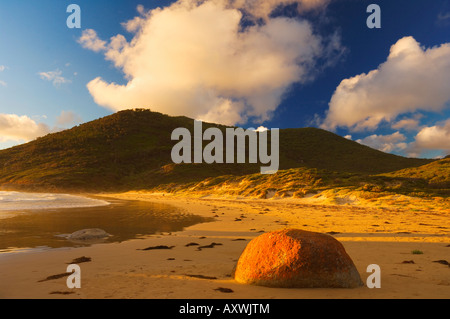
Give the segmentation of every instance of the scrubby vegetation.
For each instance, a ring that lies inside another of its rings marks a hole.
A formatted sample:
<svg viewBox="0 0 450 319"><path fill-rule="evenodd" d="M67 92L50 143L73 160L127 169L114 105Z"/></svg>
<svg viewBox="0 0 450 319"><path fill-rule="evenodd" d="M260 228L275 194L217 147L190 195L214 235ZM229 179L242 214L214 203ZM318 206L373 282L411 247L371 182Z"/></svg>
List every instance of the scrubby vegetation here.
<svg viewBox="0 0 450 319"><path fill-rule="evenodd" d="M162 184L154 188L155 191L176 193L183 192L195 193L199 195L219 195L248 196L257 198L286 197L298 197L312 196L317 194L328 195L333 198L349 199L356 198L364 200L369 200L398 194L407 196L431 198L440 197L447 198L450 194L450 188L443 188L429 187L429 182L425 179L398 177L394 176L374 175L358 173L350 173L308 168L304 167L282 170L272 175L253 174L242 176L235 176L231 175L207 178L199 182L183 183L172 183Z"/></svg>
<svg viewBox="0 0 450 319"><path fill-rule="evenodd" d="M445 159L437 161L418 167L407 168L399 171L383 174L383 176L395 178L401 178L409 180L416 180L414 181L425 183L427 187L434 189L450 189L450 157L446 157Z"/></svg>

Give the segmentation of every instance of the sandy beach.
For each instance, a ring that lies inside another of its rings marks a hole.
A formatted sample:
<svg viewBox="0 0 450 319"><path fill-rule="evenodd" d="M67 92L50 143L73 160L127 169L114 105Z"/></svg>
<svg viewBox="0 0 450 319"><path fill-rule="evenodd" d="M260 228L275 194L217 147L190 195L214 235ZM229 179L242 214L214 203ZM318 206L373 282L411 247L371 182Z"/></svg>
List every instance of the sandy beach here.
<svg viewBox="0 0 450 319"><path fill-rule="evenodd" d="M450 267L441 261L450 261L449 211L444 209L433 211L392 208L361 207L348 205L327 205L300 199L272 199L268 200L180 196L132 192L121 194L108 194L104 196L122 199L149 201L173 205L189 213L205 217L212 217L213 221L191 226L180 232L155 234L143 239L137 239L119 243L100 244L81 248L65 248L16 254L0 254L0 298L89 298L210 299L242 299L373 298L450 298ZM342 243L355 264L364 283L369 275L366 271L368 265L377 263L381 268L381 289L370 289L366 286L354 289L288 289L270 288L238 284L231 277L231 273L241 253L251 239L263 233L284 228L295 228L331 234ZM65 273L68 264L78 257L89 257L92 261L78 264L81 268L81 289L67 289L66 278L43 281L49 276ZM173 248L147 251L142 249L158 246L167 246Z"/></svg>

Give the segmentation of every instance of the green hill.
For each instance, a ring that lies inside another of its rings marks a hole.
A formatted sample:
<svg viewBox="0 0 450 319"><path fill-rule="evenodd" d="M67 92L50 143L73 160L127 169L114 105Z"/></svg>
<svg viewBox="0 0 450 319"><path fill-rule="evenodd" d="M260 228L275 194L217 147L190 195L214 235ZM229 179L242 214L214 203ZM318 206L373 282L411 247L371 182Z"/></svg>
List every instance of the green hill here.
<svg viewBox="0 0 450 319"><path fill-rule="evenodd" d="M330 132L315 128L301 128L299 129L286 129L281 131L280 138L280 155L282 159L282 167L284 169L302 166L329 170L333 171L346 172L369 174L375 174L394 171L409 167L417 167L431 162L430 160L418 159L412 159L385 153L349 140Z"/></svg>
<svg viewBox="0 0 450 319"><path fill-rule="evenodd" d="M261 164L190 164L174 165L171 159L171 150L177 142L171 141L171 134L174 129L184 127L193 132L194 121L186 117L172 117L147 110L127 110L60 132L48 135L26 144L0 151L0 185L5 189L16 189L58 191L120 191L134 189L154 188L162 184L198 182L207 178L228 175L240 176L259 173ZM430 160L404 158L374 150L326 131L314 128L280 130L280 170L300 167L313 168L332 171L365 174L380 174L428 164ZM213 124L204 124L203 129L214 126L224 131L227 127Z"/></svg>

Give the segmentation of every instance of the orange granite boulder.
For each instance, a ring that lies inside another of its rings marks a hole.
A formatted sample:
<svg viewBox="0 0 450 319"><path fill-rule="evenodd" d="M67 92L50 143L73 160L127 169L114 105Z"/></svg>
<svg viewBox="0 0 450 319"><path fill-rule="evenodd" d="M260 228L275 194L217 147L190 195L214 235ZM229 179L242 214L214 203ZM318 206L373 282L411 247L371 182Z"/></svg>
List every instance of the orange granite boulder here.
<svg viewBox="0 0 450 319"><path fill-rule="evenodd" d="M323 234L295 229L286 229L264 234L252 240L243 251L234 271L234 277L237 282L271 287L292 288L355 288L363 285L359 274L353 262L346 252L342 244L331 236Z"/></svg>

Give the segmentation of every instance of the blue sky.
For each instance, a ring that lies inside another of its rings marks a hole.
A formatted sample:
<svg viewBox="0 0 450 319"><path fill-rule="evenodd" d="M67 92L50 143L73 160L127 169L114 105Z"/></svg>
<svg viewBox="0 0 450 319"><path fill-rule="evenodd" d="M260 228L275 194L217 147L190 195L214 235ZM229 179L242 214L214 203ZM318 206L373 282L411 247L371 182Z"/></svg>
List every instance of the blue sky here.
<svg viewBox="0 0 450 319"><path fill-rule="evenodd" d="M224 4L229 0L209 0L202 4L180 5L180 1L33 0L5 1L0 2L0 149L16 145L45 134L105 116L128 107L147 107L160 112L249 127L285 128L314 126L324 128L383 151L408 156L433 157L450 154L450 0L399 0L322 0L313 8L308 7L310 0L267 1L274 6L251 6L243 0L232 5ZM366 7L373 2L381 7L382 29L368 29ZM81 29L68 29L66 8L73 2L81 7ZM340 83L353 78L353 87ZM241 30L233 32L236 20ZM389 52L394 45L395 55Z"/></svg>

